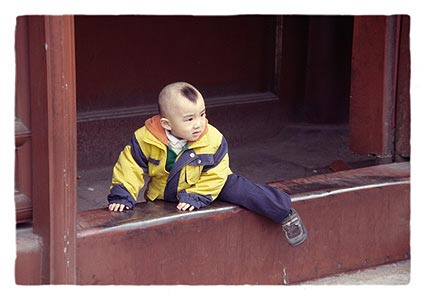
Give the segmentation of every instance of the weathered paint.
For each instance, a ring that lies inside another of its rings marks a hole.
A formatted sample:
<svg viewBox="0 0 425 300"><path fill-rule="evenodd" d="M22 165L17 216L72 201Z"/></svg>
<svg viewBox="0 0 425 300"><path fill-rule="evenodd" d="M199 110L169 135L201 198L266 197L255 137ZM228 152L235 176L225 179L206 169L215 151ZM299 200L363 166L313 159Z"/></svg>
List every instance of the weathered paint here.
<svg viewBox="0 0 425 300"><path fill-rule="evenodd" d="M272 185L286 190L298 199L293 204L301 215L309 233L309 239L296 249L288 245L279 225L241 208L218 201L206 209L190 213L176 212L174 204L160 201L140 204L134 210L123 213L110 212L106 210L87 211L80 214L78 221L78 280L80 284L289 284L342 272L404 259L410 256L410 204L409 163L380 166L340 172L287 182L279 182ZM343 189L340 193L323 193Z"/></svg>
<svg viewBox="0 0 425 300"><path fill-rule="evenodd" d="M383 159L391 159L394 153L394 121L396 101L397 71L399 39L400 16L359 16L354 18L352 59L351 68L350 123L350 146L353 151L363 154L374 154Z"/></svg>

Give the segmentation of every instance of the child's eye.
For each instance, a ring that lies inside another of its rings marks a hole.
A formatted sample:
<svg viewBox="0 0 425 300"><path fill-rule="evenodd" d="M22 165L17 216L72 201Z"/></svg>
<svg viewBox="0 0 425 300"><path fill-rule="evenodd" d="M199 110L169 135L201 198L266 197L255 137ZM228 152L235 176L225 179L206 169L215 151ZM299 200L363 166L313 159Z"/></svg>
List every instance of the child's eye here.
<svg viewBox="0 0 425 300"><path fill-rule="evenodd" d="M190 122L193 121L193 118L188 118L190 119L186 119L186 122Z"/></svg>

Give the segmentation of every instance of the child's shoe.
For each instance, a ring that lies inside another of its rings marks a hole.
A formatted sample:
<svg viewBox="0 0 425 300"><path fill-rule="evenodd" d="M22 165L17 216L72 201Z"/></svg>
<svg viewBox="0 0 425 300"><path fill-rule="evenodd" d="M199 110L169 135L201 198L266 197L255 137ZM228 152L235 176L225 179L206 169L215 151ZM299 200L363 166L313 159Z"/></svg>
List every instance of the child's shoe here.
<svg viewBox="0 0 425 300"><path fill-rule="evenodd" d="M282 222L282 228L288 241L291 246L297 246L301 244L306 240L307 236L307 232L305 227L299 215L296 210L292 208L289 214Z"/></svg>

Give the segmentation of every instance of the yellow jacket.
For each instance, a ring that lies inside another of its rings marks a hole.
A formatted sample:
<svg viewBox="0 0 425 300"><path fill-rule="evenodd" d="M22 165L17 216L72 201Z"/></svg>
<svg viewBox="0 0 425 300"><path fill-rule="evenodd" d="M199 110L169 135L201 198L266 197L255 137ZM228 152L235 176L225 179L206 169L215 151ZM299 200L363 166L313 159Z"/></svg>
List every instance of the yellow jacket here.
<svg viewBox="0 0 425 300"><path fill-rule="evenodd" d="M150 180L148 184L145 196L148 200L163 199L169 201L178 201L187 203L199 208L207 205L216 199L226 181L228 175L232 173L229 164L227 143L223 135L212 125L207 124L203 133L198 140L188 143L188 149L179 154L173 167L170 172L166 171L167 147L168 142L165 132L160 123L160 116L156 115L146 121L144 126L136 130L130 142L121 152L113 170L112 184L108 199L109 203L117 203L124 204L131 208L135 205L139 192L145 184L144 176L148 176Z"/></svg>

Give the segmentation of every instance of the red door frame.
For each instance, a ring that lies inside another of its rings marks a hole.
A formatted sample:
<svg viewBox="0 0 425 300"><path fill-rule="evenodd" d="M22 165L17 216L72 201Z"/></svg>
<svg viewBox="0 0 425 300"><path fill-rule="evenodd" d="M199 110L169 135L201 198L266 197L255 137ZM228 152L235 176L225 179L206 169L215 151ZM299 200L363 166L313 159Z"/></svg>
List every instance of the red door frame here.
<svg viewBox="0 0 425 300"><path fill-rule="evenodd" d="M350 146L353 151L363 154L375 154L382 163L388 163L398 158L393 156L410 156L410 97L409 93L410 79L410 66L409 41L408 37L410 20L408 16L394 15L396 16L363 16L354 18L352 57L351 92L350 107Z"/></svg>
<svg viewBox="0 0 425 300"><path fill-rule="evenodd" d="M42 251L43 260L45 264L42 269L42 282L56 284L76 284L76 278L76 179L77 175L76 144L76 107L74 21L74 16L32 16L28 18L29 62L29 87L31 98L32 160L32 183L33 227L34 233L40 236L43 244Z"/></svg>

